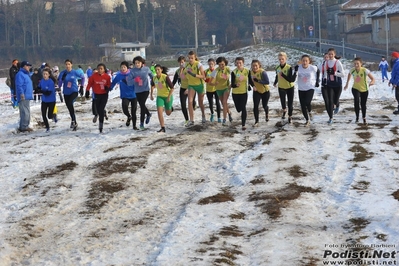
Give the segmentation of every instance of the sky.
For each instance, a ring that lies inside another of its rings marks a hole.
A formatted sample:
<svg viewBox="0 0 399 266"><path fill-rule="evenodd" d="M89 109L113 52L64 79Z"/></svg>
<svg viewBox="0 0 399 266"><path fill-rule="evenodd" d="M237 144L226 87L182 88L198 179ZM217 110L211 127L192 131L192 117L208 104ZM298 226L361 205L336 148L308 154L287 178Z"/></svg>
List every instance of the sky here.
<svg viewBox="0 0 399 266"><path fill-rule="evenodd" d="M3 151L0 156L0 265L257 265L326 265L333 262L361 263L350 258L368 255L362 261L369 263L397 263L399 231L399 185L398 142L399 117L392 114L397 104L391 89L378 72L372 72L377 82L370 89L367 110L368 126L354 122L353 97L349 90L342 93L341 108L332 125L328 124L320 89L316 89L313 101L314 118L309 127L305 127L295 91L293 124L281 124L281 109L276 88L271 87L270 122L265 122L262 110L259 127L254 128L252 92L249 92L247 131L241 131L240 116L229 97L229 104L235 121L224 127L217 122L200 125L200 110L195 111L196 126L185 129L176 88L173 112L170 117L165 115L166 133L156 133L160 127L155 109L155 101L146 100L153 115L145 131L135 131L125 125L126 117L122 114L118 88L111 92L107 107L109 119L104 123L104 133L99 135L98 124L92 123L91 102L79 99L75 104L78 126L75 132L69 129L70 119L65 105L59 102L59 123L52 123L49 134L41 126L40 103L31 102L32 133L17 133L19 113L10 106L4 79L0 79L0 146ZM244 56L247 66L252 59L257 58L266 66L277 65L277 51L287 51L291 65L300 59L301 52L282 47L267 48L256 46L211 56L226 56L231 63L236 56ZM376 258L374 254L390 254L385 258ZM269 80L274 82L274 72L268 72ZM352 63L343 60L347 71ZM208 57L201 57L204 64ZM209 120L209 108L205 111Z"/></svg>

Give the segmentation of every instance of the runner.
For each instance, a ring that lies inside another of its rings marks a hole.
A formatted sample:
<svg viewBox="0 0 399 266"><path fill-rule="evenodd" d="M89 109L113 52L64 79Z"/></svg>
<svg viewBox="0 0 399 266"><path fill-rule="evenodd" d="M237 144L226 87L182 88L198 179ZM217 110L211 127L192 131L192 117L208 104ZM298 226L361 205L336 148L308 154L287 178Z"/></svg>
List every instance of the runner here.
<svg viewBox="0 0 399 266"><path fill-rule="evenodd" d="M344 90L348 89L350 79L353 75L354 82L352 88L352 93L354 97L354 106L356 118L356 123L360 122L359 121L359 117L360 105L362 112L363 124L367 124L366 119L366 106L368 95L368 90L370 86L374 85L375 80L373 76L370 71L362 66L362 59L358 57L353 60L354 64L354 68L352 68L348 74L347 81ZM371 78L370 79L370 83L367 85L367 77Z"/></svg>

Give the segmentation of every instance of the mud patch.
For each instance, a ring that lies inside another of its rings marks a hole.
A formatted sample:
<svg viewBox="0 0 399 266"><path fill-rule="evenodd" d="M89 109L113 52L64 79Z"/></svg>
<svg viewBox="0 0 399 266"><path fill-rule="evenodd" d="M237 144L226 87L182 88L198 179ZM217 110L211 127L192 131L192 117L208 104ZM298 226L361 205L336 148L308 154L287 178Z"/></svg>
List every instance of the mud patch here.
<svg viewBox="0 0 399 266"><path fill-rule="evenodd" d="M78 165L78 164L72 161L56 166L55 168L40 172L40 173L30 180L31 181L27 183L21 188L26 189L31 186L35 186L40 182L45 179L48 179L54 177L58 177L66 172L69 172L74 170Z"/></svg>
<svg viewBox="0 0 399 266"><path fill-rule="evenodd" d="M353 146L348 150L351 151L353 154L354 152L354 159L351 161L358 162L362 162L367 160L373 157L374 154L372 152L368 152L365 148L358 144L357 144Z"/></svg>
<svg viewBox="0 0 399 266"><path fill-rule="evenodd" d="M316 140L317 136L318 138L319 131L315 130L317 129L311 128L309 131L304 134L304 135L308 135L310 136L307 141L310 142Z"/></svg>
<svg viewBox="0 0 399 266"><path fill-rule="evenodd" d="M272 138L275 138L271 135L273 134L267 133L265 136L265 138L262 144L263 145L269 145L271 142Z"/></svg>
<svg viewBox="0 0 399 266"><path fill-rule="evenodd" d="M258 202L257 207L259 207L263 213L268 214L271 219L278 219L281 215L281 209L289 206L289 202L299 198L302 193L318 193L322 190L309 187L300 186L296 184L291 184L286 187L276 191L274 193L266 192L256 192L252 193L249 197L249 201L254 201Z"/></svg>
<svg viewBox="0 0 399 266"><path fill-rule="evenodd" d="M399 201L399 190L396 191L391 194L394 198L395 199Z"/></svg>
<svg viewBox="0 0 399 266"><path fill-rule="evenodd" d="M176 146L184 143L186 141L181 138L177 137L167 137L165 138L161 138L156 140L151 144L154 145L160 145L164 147L167 146Z"/></svg>
<svg viewBox="0 0 399 266"><path fill-rule="evenodd" d="M357 132L356 135L360 138L367 142L369 142L370 139L372 135L371 133L367 131L362 131L364 132Z"/></svg>
<svg viewBox="0 0 399 266"><path fill-rule="evenodd" d="M307 173L302 171L300 166L299 165L295 165L287 169L288 173L295 178L298 178L307 176Z"/></svg>
<svg viewBox="0 0 399 266"><path fill-rule="evenodd" d="M391 146L395 147L397 146L397 142L399 142L399 138L395 138L388 141L382 143L385 143Z"/></svg>
<svg viewBox="0 0 399 266"><path fill-rule="evenodd" d="M359 181L351 187L355 190L357 190L361 192L366 192L370 184L370 182L366 181Z"/></svg>
<svg viewBox="0 0 399 266"><path fill-rule="evenodd" d="M350 223L343 226L343 228L349 231L350 232L359 232L365 228L371 222L363 218L352 218L348 220Z"/></svg>
<svg viewBox="0 0 399 266"><path fill-rule="evenodd" d="M115 157L111 158L106 161L100 162L96 164L91 167L92 169L96 169L95 173L95 177L99 178L108 177L116 173L128 172L133 174L139 169L144 167L147 162L147 158L143 156L139 156L137 157Z"/></svg>
<svg viewBox="0 0 399 266"><path fill-rule="evenodd" d="M251 183L253 185L263 184L265 183L265 179L261 177L256 177L256 178L250 181L249 183Z"/></svg>
<svg viewBox="0 0 399 266"><path fill-rule="evenodd" d="M234 198L231 194L227 189L225 189L221 192L215 195L201 199L198 202L199 205L203 205L215 203L220 203L229 201L233 201L234 203Z"/></svg>
<svg viewBox="0 0 399 266"><path fill-rule="evenodd" d="M245 213L239 212L237 213L231 214L229 217L232 219L245 219L245 215L246 217Z"/></svg>
<svg viewBox="0 0 399 266"><path fill-rule="evenodd" d="M104 153L112 152L117 150L120 149L127 147L125 146L114 146L116 147L112 147L108 149L104 150Z"/></svg>
<svg viewBox="0 0 399 266"><path fill-rule="evenodd" d="M82 212L80 213L86 215L90 214L97 213L101 210L101 208L105 206L113 196L113 194L117 193L125 189L125 182L121 181L113 180L100 180L92 183L89 192L88 190L88 195L85 204L87 211Z"/></svg>
<svg viewBox="0 0 399 266"><path fill-rule="evenodd" d="M316 258L311 257L307 258L309 257L305 257L299 262L301 263L300 266L315 266L319 265L319 262L320 260Z"/></svg>

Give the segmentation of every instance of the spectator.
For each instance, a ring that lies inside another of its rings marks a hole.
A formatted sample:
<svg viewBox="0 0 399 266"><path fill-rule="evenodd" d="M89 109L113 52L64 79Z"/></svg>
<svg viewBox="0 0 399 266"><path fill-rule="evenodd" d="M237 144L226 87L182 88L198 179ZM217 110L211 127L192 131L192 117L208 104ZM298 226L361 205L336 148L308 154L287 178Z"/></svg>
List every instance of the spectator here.
<svg viewBox="0 0 399 266"><path fill-rule="evenodd" d="M12 65L10 69L9 68L9 73L11 84L10 89L11 95L11 99L12 105L15 109L16 108L18 107L18 103L16 94L15 77L17 73L19 70L19 63L17 59L15 59L12 61Z"/></svg>
<svg viewBox="0 0 399 266"><path fill-rule="evenodd" d="M18 72L15 77L15 82L17 98L19 107L20 119L19 130L20 132L33 131L33 129L29 128L30 120L30 102L33 98L33 87L31 79L29 73L32 65L27 61L23 61Z"/></svg>

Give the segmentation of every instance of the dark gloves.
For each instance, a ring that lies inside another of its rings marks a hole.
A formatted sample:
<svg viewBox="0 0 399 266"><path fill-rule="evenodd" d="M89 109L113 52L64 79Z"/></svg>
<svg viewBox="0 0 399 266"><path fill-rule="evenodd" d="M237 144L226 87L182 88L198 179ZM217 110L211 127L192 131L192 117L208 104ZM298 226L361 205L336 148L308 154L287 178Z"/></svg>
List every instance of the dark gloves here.
<svg viewBox="0 0 399 266"><path fill-rule="evenodd" d="M259 82L259 78L258 80L255 76L255 78L253 78L254 83L255 82Z"/></svg>
<svg viewBox="0 0 399 266"><path fill-rule="evenodd" d="M300 65L296 65L294 68L295 72L298 72L299 66Z"/></svg>
<svg viewBox="0 0 399 266"><path fill-rule="evenodd" d="M315 87L319 88L317 87L319 87L319 83L318 81L315 83Z"/></svg>
<svg viewBox="0 0 399 266"><path fill-rule="evenodd" d="M85 98L88 99L90 98L90 91L86 90L85 94Z"/></svg>
<svg viewBox="0 0 399 266"><path fill-rule="evenodd" d="M248 86L248 91L251 91L252 89L252 87L250 86Z"/></svg>
<svg viewBox="0 0 399 266"><path fill-rule="evenodd" d="M42 94L46 96L47 96L51 95L52 92L48 90L44 90L46 91L42 91Z"/></svg>
<svg viewBox="0 0 399 266"><path fill-rule="evenodd" d="M196 74L190 71L187 71L188 74L194 77L196 77Z"/></svg>
<svg viewBox="0 0 399 266"><path fill-rule="evenodd" d="M83 87L84 86L80 85L79 92L80 96L83 96Z"/></svg>

